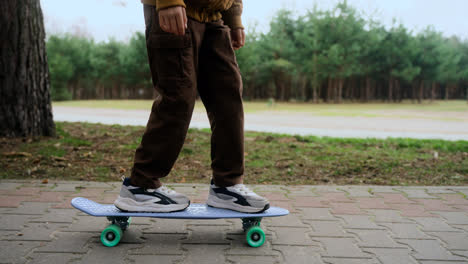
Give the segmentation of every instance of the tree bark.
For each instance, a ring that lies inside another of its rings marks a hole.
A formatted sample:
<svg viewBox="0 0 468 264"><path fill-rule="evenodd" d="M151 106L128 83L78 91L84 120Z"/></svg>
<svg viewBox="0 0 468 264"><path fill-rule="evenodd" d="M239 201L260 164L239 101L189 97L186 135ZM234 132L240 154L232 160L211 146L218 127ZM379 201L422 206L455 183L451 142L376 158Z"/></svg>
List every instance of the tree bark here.
<svg viewBox="0 0 468 264"><path fill-rule="evenodd" d="M16 0L14 1L0 1L0 121L0 136L14 137L37 136L54 136L55 132L50 97L50 87L49 74L45 44L45 34L42 13L39 0Z"/></svg>

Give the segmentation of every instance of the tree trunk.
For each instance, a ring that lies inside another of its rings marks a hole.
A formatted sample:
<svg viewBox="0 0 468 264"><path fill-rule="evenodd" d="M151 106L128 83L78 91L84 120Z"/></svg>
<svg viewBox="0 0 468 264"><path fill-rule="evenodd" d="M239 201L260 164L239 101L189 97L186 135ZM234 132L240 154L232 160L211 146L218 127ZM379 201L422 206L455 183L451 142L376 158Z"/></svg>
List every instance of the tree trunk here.
<svg viewBox="0 0 468 264"><path fill-rule="evenodd" d="M431 102L433 102L436 96L436 93L437 83L435 82L432 83L431 92Z"/></svg>
<svg viewBox="0 0 468 264"><path fill-rule="evenodd" d="M424 81L422 79L420 82L418 96L418 103L421 103L423 98L424 85Z"/></svg>
<svg viewBox="0 0 468 264"><path fill-rule="evenodd" d="M388 91L388 98L387 98L390 103L393 99L392 97L393 93L393 77L390 76L389 78Z"/></svg>
<svg viewBox="0 0 468 264"><path fill-rule="evenodd" d="M49 74L45 44L45 34L42 13L39 0L17 0L13 1L0 1L0 121L0 136L14 137L35 136L55 136L55 125L53 121L50 97L50 89Z"/></svg>

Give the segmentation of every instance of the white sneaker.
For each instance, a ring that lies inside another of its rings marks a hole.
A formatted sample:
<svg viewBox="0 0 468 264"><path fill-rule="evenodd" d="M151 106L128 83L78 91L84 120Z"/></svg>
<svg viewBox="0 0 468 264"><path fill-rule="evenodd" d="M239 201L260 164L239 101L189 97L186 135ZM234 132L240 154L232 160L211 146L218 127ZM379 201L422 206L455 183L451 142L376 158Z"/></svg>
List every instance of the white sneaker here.
<svg viewBox="0 0 468 264"><path fill-rule="evenodd" d="M228 209L246 213L260 213L266 211L270 206L268 200L258 195L250 190L243 184L238 184L233 186L227 187L219 187L215 185L212 180L210 190L207 202L206 201L207 205L214 207Z"/></svg>
<svg viewBox="0 0 468 264"><path fill-rule="evenodd" d="M135 212L171 212L185 210L190 204L190 200L184 195L176 192L164 186L162 186L156 189L145 189L140 187L132 186L129 178L125 178L121 189L120 194L113 204L122 211Z"/></svg>

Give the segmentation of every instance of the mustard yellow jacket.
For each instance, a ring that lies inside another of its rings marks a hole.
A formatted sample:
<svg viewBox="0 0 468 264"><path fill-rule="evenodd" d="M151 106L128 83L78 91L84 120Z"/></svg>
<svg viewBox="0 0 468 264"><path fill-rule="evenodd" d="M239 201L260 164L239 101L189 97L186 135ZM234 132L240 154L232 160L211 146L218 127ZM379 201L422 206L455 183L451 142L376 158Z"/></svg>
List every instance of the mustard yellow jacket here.
<svg viewBox="0 0 468 264"><path fill-rule="evenodd" d="M156 6L157 10L175 6L182 6L186 8L187 17L188 16L200 22L209 22L218 20L222 18L225 24L229 26L231 29L240 28L244 28L241 21L242 7L242 0L170 0L141 0L142 3Z"/></svg>

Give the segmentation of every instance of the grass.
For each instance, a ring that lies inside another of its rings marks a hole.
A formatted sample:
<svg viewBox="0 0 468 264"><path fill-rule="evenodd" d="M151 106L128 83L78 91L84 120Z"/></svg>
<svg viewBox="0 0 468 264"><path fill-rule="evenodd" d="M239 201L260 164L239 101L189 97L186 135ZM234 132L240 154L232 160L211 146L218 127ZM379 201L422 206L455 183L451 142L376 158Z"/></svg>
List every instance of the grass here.
<svg viewBox="0 0 468 264"><path fill-rule="evenodd" d="M372 103L364 103L324 104L318 104L294 102L284 103L285 102L271 103L271 101L244 101L244 109L246 113L272 112L299 113L311 114L323 116L362 117L380 117L405 118L417 118L432 119L452 121L466 121L467 117L447 116L448 113L468 114L468 104L462 100L452 100L450 101L443 101L425 102L421 104L413 103L410 101L405 101L401 103L382 103L378 102ZM152 105L152 100L87 100L85 101L76 101L54 102L52 106L75 107L98 108L105 108L129 110L150 110ZM204 111L203 103L197 101L195 107L195 111Z"/></svg>
<svg viewBox="0 0 468 264"><path fill-rule="evenodd" d="M399 138L395 139L348 139L307 136L298 136L253 132L246 132L245 141L246 184L366 184L389 185L468 185L468 141L419 140ZM57 127L58 138L0 139L0 178L29 179L39 178L78 180L111 181L119 180L122 175L129 175L134 153L144 131L144 127L58 122ZM172 182L208 182L211 176L209 152L210 148L210 131L206 129L190 129L179 157L167 181Z"/></svg>

